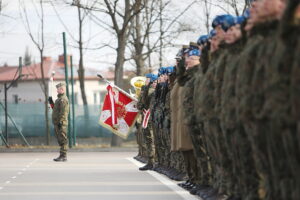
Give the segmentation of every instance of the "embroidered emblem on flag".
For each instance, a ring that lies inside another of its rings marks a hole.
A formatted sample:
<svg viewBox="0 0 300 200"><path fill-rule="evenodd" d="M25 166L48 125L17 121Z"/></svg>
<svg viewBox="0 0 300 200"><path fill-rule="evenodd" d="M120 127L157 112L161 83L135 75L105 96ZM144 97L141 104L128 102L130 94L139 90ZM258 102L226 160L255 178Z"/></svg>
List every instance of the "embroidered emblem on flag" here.
<svg viewBox="0 0 300 200"><path fill-rule="evenodd" d="M137 116L138 116L137 101L135 100L127 94L115 87L108 85L107 87L107 91L101 111L99 123L104 127L108 129L117 135L125 139L127 138L131 130L135 123Z"/></svg>

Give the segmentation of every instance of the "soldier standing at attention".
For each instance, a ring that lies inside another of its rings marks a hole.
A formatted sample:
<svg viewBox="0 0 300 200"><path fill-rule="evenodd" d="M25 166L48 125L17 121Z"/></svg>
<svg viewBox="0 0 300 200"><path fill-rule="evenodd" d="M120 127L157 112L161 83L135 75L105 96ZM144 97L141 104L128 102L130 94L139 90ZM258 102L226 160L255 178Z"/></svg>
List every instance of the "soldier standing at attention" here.
<svg viewBox="0 0 300 200"><path fill-rule="evenodd" d="M145 86L142 86L141 95L139 101L137 105L139 110L147 112L145 111L151 110L150 105L152 101L151 100L154 94L154 90L156 83L153 83L156 81L157 77L153 74L146 74L146 82ZM151 123L149 123L148 126L143 128L142 131L143 131L144 143L146 147L147 155L147 164L144 166L139 168L139 170L143 171L148 170L152 170L154 165L155 157L154 137L153 134L153 127Z"/></svg>
<svg viewBox="0 0 300 200"><path fill-rule="evenodd" d="M66 157L68 140L67 137L68 120L69 108L69 102L67 97L65 94L65 85L64 83L60 83L56 85L58 95L56 96L58 97L55 102L56 103L53 102L52 97L49 97L49 102L53 110L52 115L52 121L54 126L55 132L60 148L60 153L59 157L54 159L54 161L61 162L67 161L67 155Z"/></svg>

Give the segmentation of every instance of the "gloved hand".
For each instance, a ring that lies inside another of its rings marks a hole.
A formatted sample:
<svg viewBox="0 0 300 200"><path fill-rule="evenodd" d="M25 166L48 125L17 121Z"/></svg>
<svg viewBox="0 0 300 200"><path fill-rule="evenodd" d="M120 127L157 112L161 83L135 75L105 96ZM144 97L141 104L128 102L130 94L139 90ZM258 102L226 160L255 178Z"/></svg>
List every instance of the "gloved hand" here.
<svg viewBox="0 0 300 200"><path fill-rule="evenodd" d="M51 96L48 98L49 105L50 104L54 104L54 102Z"/></svg>

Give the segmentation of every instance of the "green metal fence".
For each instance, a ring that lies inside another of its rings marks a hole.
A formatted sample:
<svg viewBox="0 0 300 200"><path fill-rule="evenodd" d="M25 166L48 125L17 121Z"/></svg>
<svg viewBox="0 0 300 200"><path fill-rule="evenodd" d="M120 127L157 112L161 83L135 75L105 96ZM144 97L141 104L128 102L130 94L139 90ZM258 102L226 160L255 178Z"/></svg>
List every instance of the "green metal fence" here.
<svg viewBox="0 0 300 200"><path fill-rule="evenodd" d="M25 138L40 137L46 137L46 131L44 107L43 103L37 103L31 104L28 103L24 104L8 104L8 112L10 116L14 119L17 128L13 124L9 119L8 122L8 132L9 138L15 138L20 136L17 130L18 129L21 131ZM107 139L112 137L112 133L108 130L104 128L98 123L100 115L100 105L90 105L85 107L82 105L75 105L75 130L77 138L85 138L96 137L107 138ZM0 108L0 133L2 132L5 137L5 117L3 108ZM50 132L51 136L54 136L54 131L51 119L52 110L49 109L50 128ZM131 134L127 140L129 141L134 139L134 134ZM0 144L3 145L2 140Z"/></svg>

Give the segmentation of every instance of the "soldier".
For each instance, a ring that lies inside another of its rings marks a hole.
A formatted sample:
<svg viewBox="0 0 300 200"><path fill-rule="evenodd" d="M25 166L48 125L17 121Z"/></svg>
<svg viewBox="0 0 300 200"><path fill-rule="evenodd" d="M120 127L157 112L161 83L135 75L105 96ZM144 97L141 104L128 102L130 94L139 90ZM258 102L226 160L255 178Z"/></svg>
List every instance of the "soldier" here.
<svg viewBox="0 0 300 200"><path fill-rule="evenodd" d="M219 114L220 110L220 92L222 80L222 75L225 69L223 65L226 59L224 45L225 32L222 28L223 20L229 15L221 15L214 18L212 25L215 30L212 33L210 51L210 62L204 75L201 73L196 74L194 82L194 98L195 122L198 126L199 133L202 140L203 145L206 149L208 160L208 171L206 174L208 184L214 187L208 187L208 188L199 190L196 194L203 198L218 198L218 190L222 193L225 180L223 174L224 173L223 166L224 157L220 157L224 147L220 145L221 134Z"/></svg>
<svg viewBox="0 0 300 200"><path fill-rule="evenodd" d="M143 117L143 124L146 116L146 113L151 110L150 105L151 96L153 96L154 92L154 88L151 87L151 85L156 85L152 83L155 82L157 78L154 74L146 74L146 85L142 87L141 96L140 100L138 104L138 109L143 112L145 112L145 114ZM139 170L143 171L145 170L149 170L153 169L155 158L154 144L153 129L151 123L149 123L141 130L143 131L144 143L146 144L147 158L147 164L144 166L139 168Z"/></svg>
<svg viewBox="0 0 300 200"><path fill-rule="evenodd" d="M170 66L166 68L166 72L168 77L167 80L168 80L164 94L165 95L164 110L163 132L163 139L165 142L165 146L161 147L163 148L164 156L164 165L167 169L165 175L174 180L181 181L182 181L185 175L182 170L181 172L179 167L177 167L178 163L182 162L182 158L178 156L182 155L177 152L171 152L171 147L170 126L170 117L171 113L170 106L170 92L172 88L174 82L175 76L175 68L174 66Z"/></svg>
<svg viewBox="0 0 300 200"><path fill-rule="evenodd" d="M197 43L190 43L190 46L188 50L185 58L185 62L184 66L179 66L184 69L181 69L178 74L177 81L179 87L177 91L179 96L177 97L178 101L176 121L177 121L177 134L173 137L177 140L177 144L174 147L175 150L182 152L184 159L185 166L187 175L188 175L188 179L185 183L181 183L178 185L189 190L193 188L197 182L196 178L198 177L197 172L198 174L197 163L194 153L193 146L190 134L190 130L187 125L184 121L185 117L184 92L185 88L183 87L186 81L186 71L185 67L190 68L193 64L195 59L200 55ZM199 56L198 59L199 62Z"/></svg>
<svg viewBox="0 0 300 200"><path fill-rule="evenodd" d="M60 153L59 157L53 160L58 162L63 161L61 162L67 161L67 150L68 140L67 136L68 128L68 122L69 106L69 102L67 97L65 94L65 85L64 83L60 83L56 85L58 95L56 96L58 97L55 102L56 103L53 102L52 97L49 97L49 103L53 105L52 120L54 126L55 132L59 146L60 146Z"/></svg>
<svg viewBox="0 0 300 200"><path fill-rule="evenodd" d="M158 70L159 82L158 86L155 92L155 99L153 102L153 121L156 127L154 133L156 140L155 146L156 148L158 160L158 165L156 169L155 170L161 173L168 175L168 157L167 153L168 143L167 136L166 138L167 131L164 127L165 114L165 103L166 95L168 91L168 84L167 67L163 67Z"/></svg>
<svg viewBox="0 0 300 200"><path fill-rule="evenodd" d="M252 146L255 159L255 167L259 174L259 183L258 193L260 198L269 199L298 199L294 195L291 188L295 186L297 181L292 180L294 176L291 168L285 167L287 164L283 157L287 160L293 159L294 146L293 142L287 142L296 131L295 126L295 122L290 113L291 108L289 103L291 94L290 91L290 79L293 75L291 69L293 57L291 57L291 48L285 48L283 43L278 38L278 20L281 16L285 6L283 1L277 0L264 0L261 6L262 11L257 13L260 19L254 28L258 29L258 32L263 38L258 49L256 49L258 58L264 58L259 62L255 63L253 67L253 74L250 86L251 91L256 91L251 93L251 104L248 105L251 109L247 116L247 126L251 125L252 130L248 136ZM296 41L288 45L296 46ZM293 39L289 38L285 41Z"/></svg>
<svg viewBox="0 0 300 200"><path fill-rule="evenodd" d="M181 104L178 97L180 97L179 89L180 87L178 83L178 78L180 74L184 73L185 58L187 53L188 45L183 45L182 48L176 58L176 76L171 81L170 102L170 123L171 121L170 128L171 150L171 164L176 164L176 169L180 169L179 170L182 174L186 174L187 171L185 162L182 154L179 150L179 143L182 143L182 141L179 141L178 136L184 128L181 128L180 125L183 126L181 122L178 117L179 109L177 108L181 107ZM178 162L175 161L178 160ZM189 183L188 181L187 184Z"/></svg>
<svg viewBox="0 0 300 200"><path fill-rule="evenodd" d="M209 61L210 41L210 35L203 35L201 36L200 36L197 42L198 46L199 44L199 48L201 51L201 55L200 59L201 65L202 73L204 73L206 72L209 65Z"/></svg>
<svg viewBox="0 0 300 200"><path fill-rule="evenodd" d="M225 66L220 66L225 68L223 79L223 83L221 89L221 94L220 98L221 104L220 111L220 122L223 138L225 149L223 149L227 152L222 155L227 157L225 157L223 164L225 170L224 176L226 176L226 182L224 188L225 193L233 198L234 197L241 197L241 189L242 185L244 186L241 181L242 177L240 165L239 155L238 148L241 144L236 142L239 135L237 127L236 102L235 87L238 65L239 58L239 54L242 50L244 46L244 40L242 40L242 35L241 24L243 24L246 18L242 16L228 21L227 24L228 26L225 37L225 41L228 46Z"/></svg>

